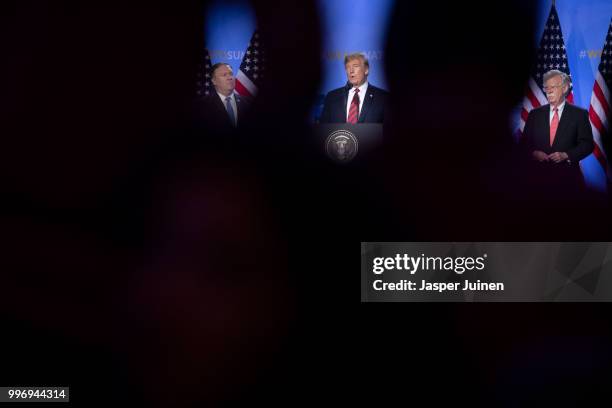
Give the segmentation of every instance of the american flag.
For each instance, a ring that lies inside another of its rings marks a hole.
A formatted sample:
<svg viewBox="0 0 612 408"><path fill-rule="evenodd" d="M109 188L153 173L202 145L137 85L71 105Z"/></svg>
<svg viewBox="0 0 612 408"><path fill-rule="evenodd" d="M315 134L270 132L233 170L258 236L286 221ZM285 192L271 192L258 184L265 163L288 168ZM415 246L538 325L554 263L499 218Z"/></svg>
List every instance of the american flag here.
<svg viewBox="0 0 612 408"><path fill-rule="evenodd" d="M612 180L611 174L604 151L602 141L610 142L609 128L610 118L612 112L611 107L610 89L612 89L612 19L611 21L601 55L601 60L597 71L595 75L595 80L589 108L589 116L592 128L595 145L593 154L601 165L609 180Z"/></svg>
<svg viewBox="0 0 612 408"><path fill-rule="evenodd" d="M553 2L540 42L537 54L537 60L536 64L532 69L526 88L521 111L519 123L516 132L520 138L522 134L529 112L533 109L548 103L543 87L543 74L550 70L555 69L570 75L566 49L563 38L560 22L555 6ZM573 94L570 89L570 92L566 99L573 104Z"/></svg>
<svg viewBox="0 0 612 408"><path fill-rule="evenodd" d="M240 95L253 97L257 94L260 83L264 76L265 62L265 54L264 49L260 40L260 36L257 30L256 30L253 35L246 51L239 69L238 75L236 77L236 90Z"/></svg>
<svg viewBox="0 0 612 408"><path fill-rule="evenodd" d="M209 95L212 89L211 76L211 66L212 66L209 53L207 49L205 48L201 57L201 60L198 65L197 70L196 92L197 98L203 98Z"/></svg>

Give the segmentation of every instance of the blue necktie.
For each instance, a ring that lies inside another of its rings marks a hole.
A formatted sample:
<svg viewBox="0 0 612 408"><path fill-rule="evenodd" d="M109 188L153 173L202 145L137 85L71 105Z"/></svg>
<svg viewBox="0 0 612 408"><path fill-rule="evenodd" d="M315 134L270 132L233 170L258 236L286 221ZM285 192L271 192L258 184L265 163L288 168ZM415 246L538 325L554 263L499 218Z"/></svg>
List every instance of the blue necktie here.
<svg viewBox="0 0 612 408"><path fill-rule="evenodd" d="M227 111L232 124L232 126L236 126L235 114L231 103L231 97L226 97L226 109Z"/></svg>

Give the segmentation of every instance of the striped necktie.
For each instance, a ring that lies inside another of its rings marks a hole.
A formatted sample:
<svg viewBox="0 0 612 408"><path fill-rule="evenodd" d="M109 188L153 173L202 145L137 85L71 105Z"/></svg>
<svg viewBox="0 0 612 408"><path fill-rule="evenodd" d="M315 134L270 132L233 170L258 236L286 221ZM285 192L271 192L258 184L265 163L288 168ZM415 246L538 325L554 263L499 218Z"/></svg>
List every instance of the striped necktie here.
<svg viewBox="0 0 612 408"><path fill-rule="evenodd" d="M347 119L347 123L349 123L353 124L357 123L359 114L359 105L360 101L359 98L359 88L356 88L355 91L354 96L351 103Z"/></svg>

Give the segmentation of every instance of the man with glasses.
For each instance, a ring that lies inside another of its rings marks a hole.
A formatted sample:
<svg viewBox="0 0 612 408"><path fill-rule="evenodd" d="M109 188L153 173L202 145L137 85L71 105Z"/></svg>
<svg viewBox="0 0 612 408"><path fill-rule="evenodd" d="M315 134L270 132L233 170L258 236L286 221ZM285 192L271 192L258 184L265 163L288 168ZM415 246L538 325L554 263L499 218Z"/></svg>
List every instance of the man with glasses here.
<svg viewBox="0 0 612 408"><path fill-rule="evenodd" d="M549 186L562 189L573 186L581 186L583 181L578 162L590 154L594 148L592 132L587 111L567 102L566 98L570 90L570 79L568 75L558 70L551 70L544 74L543 79L545 93L549 104L531 110L527 119L524 130L524 134L531 158L537 165L544 180Z"/></svg>

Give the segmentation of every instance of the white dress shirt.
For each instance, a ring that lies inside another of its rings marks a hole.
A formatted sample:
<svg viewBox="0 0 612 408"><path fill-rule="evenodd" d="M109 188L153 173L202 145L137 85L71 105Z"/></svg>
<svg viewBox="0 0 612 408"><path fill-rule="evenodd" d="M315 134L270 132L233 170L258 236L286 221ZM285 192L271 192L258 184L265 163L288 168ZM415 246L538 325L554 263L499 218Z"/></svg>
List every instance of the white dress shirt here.
<svg viewBox="0 0 612 408"><path fill-rule="evenodd" d="M557 107L558 111L559 120L560 122L561 118L564 106L565 106L565 101L564 101ZM551 104L550 108L549 117L549 124L551 124L554 116L554 109Z"/></svg>
<svg viewBox="0 0 612 408"><path fill-rule="evenodd" d="M233 91L229 96L226 96L218 92L217 93L218 95L221 99L224 107L226 107L226 98L229 97L230 99L230 103L233 109L235 121L234 126L237 126L238 117L238 113L235 95ZM226 110L227 112L227 107Z"/></svg>
<svg viewBox="0 0 612 408"><path fill-rule="evenodd" d="M365 95L368 87L368 83L366 80L362 85L358 87L359 91L358 95L359 99L359 106L358 119L361 112L364 100L365 100ZM353 87L349 92L347 100L346 114L347 119L349 114L351 104L357 87Z"/></svg>

